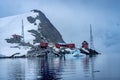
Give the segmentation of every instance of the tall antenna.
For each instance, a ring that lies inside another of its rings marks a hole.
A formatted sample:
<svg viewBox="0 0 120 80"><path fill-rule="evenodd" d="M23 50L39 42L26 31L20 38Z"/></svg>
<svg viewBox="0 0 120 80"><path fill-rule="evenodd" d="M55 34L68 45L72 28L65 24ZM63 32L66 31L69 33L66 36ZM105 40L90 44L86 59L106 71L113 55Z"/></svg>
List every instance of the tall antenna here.
<svg viewBox="0 0 120 80"><path fill-rule="evenodd" d="M22 20L22 33L21 34L23 38L22 40L24 43L24 27L23 18Z"/></svg>
<svg viewBox="0 0 120 80"><path fill-rule="evenodd" d="M92 25L90 23L90 48L94 50L93 38L92 31Z"/></svg>

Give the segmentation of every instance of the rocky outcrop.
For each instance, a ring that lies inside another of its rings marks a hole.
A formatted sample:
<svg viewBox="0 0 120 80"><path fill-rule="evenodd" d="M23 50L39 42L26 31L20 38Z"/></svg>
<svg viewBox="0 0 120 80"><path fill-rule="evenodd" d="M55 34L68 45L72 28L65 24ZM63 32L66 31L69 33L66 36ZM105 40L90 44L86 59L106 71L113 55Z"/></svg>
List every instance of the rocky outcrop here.
<svg viewBox="0 0 120 80"><path fill-rule="evenodd" d="M33 30L29 30L29 32L33 33L33 36L35 36L35 41L34 39L35 43L43 41L51 42L54 43L59 42L63 43L64 41L62 38L61 34L59 32L52 24L48 19L41 11L37 10L31 10L35 13L37 13L39 14L35 17L30 16L28 17L27 18L28 21L33 24L36 25L36 20L39 20L40 22L38 26L38 31Z"/></svg>

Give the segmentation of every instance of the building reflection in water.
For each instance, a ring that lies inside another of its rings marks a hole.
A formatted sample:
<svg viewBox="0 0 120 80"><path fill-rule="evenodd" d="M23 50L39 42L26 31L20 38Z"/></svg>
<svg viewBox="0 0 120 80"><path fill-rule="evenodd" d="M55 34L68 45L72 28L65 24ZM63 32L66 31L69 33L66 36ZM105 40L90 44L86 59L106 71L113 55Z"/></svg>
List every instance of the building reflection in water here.
<svg viewBox="0 0 120 80"><path fill-rule="evenodd" d="M50 58L43 57L39 58L33 58L17 59L8 59L0 60L1 67L0 65L1 72L0 75L0 80L63 80L61 79L68 80L73 80L73 79L77 80L81 79L86 80L95 80L95 75L96 71L94 70L95 66L94 68L95 57L94 57L84 56L86 57L82 57L76 58L77 57L70 59L66 57L66 59L58 57ZM82 66L81 64L82 61ZM81 71L82 70L84 71ZM79 75L81 76L78 76Z"/></svg>
<svg viewBox="0 0 120 80"><path fill-rule="evenodd" d="M85 73L85 74L89 76L88 74L90 73L90 65L89 56L85 56L87 57L84 57L82 63L83 61L83 69Z"/></svg>
<svg viewBox="0 0 120 80"><path fill-rule="evenodd" d="M55 70L53 65L52 67L52 63L54 66L53 62L49 61L48 63L48 58L43 58L41 61L41 77L42 75L41 80L56 80L57 78L56 74L57 74L56 70Z"/></svg>
<svg viewBox="0 0 120 80"><path fill-rule="evenodd" d="M56 80L61 79L60 74L61 76L60 72L62 71L62 66L63 66L61 62L64 60L61 58L47 58L43 57L43 58L29 59L28 62L28 66L26 68L29 66L29 68L27 69L31 69L33 70L27 70L26 73L26 77L27 79L40 80ZM33 74L35 75L32 75Z"/></svg>
<svg viewBox="0 0 120 80"><path fill-rule="evenodd" d="M40 58L35 58L19 59L8 59L2 60L0 61L1 63L1 67L0 65L1 71L0 76L0 80L57 80L61 79L61 77L62 73L60 73L64 70L62 70L64 66L64 59L62 58L56 57L58 58L48 58L42 57Z"/></svg>
<svg viewBox="0 0 120 80"><path fill-rule="evenodd" d="M82 63L83 61L83 68L85 75L85 77L90 77L92 79L90 80L95 80L95 71L96 73L95 69L95 65L94 64L96 56L86 56L84 57Z"/></svg>

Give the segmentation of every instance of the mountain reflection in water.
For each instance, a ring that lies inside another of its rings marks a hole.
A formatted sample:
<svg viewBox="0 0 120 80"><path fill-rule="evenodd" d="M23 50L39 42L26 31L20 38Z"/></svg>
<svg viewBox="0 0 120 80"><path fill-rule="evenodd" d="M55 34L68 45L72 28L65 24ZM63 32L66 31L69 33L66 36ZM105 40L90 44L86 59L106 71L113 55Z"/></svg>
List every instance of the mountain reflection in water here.
<svg viewBox="0 0 120 80"><path fill-rule="evenodd" d="M120 60L120 57L112 54L113 55L109 55L105 54L107 55L101 55L90 57L88 56L72 57L67 56L66 58L58 58L60 57L48 58L43 57L41 58L30 58L12 59L0 59L0 70L1 68L0 76L0 80L81 80L79 79L84 80L120 80L119 73L120 75L120 68L119 70L120 64L118 61Z"/></svg>

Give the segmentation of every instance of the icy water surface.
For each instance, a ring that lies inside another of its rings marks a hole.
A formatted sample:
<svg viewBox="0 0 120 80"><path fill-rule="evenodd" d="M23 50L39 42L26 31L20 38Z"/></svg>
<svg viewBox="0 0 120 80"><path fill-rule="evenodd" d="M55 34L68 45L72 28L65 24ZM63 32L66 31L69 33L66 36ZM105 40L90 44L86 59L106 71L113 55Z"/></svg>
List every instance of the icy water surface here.
<svg viewBox="0 0 120 80"><path fill-rule="evenodd" d="M65 58L57 58L59 57L51 58L47 58L49 59L43 58L30 58L12 59L0 59L0 80L120 80L120 54L110 54L109 53L105 54L99 55L95 57L84 56L76 57L68 56Z"/></svg>

